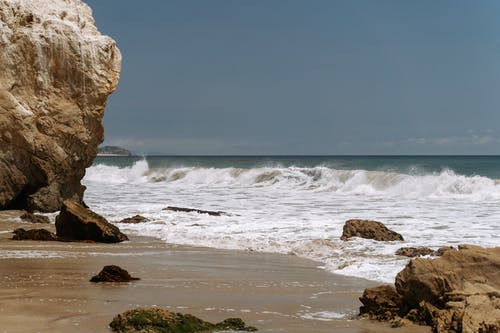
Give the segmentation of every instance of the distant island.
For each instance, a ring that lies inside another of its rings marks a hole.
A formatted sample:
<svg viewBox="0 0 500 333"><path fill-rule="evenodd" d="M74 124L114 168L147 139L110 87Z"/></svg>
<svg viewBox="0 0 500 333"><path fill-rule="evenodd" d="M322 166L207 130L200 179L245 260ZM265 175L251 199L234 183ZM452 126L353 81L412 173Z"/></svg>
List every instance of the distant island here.
<svg viewBox="0 0 500 333"><path fill-rule="evenodd" d="M116 146L104 146L98 148L98 152L97 156L131 156L132 154L129 150Z"/></svg>

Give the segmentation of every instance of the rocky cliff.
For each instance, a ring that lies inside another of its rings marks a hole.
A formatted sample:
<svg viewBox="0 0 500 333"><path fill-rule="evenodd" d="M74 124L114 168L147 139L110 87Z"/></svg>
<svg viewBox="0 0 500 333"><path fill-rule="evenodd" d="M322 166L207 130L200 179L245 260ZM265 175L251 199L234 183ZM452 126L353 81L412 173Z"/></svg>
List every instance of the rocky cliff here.
<svg viewBox="0 0 500 333"><path fill-rule="evenodd" d="M107 97L116 88L119 78L121 62L121 55L112 38L101 35L95 26L91 9L79 0L0 0L0 209L21 208L30 210L51 211L59 209L64 199L82 200L84 188L80 182L97 153L97 147L103 140L103 127L101 122Z"/></svg>

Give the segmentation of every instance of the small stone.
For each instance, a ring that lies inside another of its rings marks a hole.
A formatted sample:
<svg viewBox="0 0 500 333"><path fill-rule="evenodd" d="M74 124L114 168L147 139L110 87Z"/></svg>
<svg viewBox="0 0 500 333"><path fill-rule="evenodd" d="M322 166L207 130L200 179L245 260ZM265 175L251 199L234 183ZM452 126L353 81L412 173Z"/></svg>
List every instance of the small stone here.
<svg viewBox="0 0 500 333"><path fill-rule="evenodd" d="M135 216L123 219L118 223L127 223L132 224L143 223L149 221L148 219L140 215L135 215Z"/></svg>
<svg viewBox="0 0 500 333"><path fill-rule="evenodd" d="M139 278L131 277L129 273L125 270L118 266L114 265L107 265L109 266L104 266L100 273L90 279L90 282L128 282L136 280L139 280Z"/></svg>

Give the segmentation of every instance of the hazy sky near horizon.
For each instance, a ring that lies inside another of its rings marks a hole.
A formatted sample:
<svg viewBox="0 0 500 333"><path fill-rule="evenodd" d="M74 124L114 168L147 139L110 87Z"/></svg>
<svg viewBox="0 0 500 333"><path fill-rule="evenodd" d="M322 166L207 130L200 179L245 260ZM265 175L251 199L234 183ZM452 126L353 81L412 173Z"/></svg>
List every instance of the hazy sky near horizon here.
<svg viewBox="0 0 500 333"><path fill-rule="evenodd" d="M178 0L118 1L84 0L93 8L97 26L101 32L114 38L123 54L122 75L117 91L109 99L104 121L106 144L120 145L137 153L197 154L500 154L500 1L484 0L356 0L296 0Z"/></svg>

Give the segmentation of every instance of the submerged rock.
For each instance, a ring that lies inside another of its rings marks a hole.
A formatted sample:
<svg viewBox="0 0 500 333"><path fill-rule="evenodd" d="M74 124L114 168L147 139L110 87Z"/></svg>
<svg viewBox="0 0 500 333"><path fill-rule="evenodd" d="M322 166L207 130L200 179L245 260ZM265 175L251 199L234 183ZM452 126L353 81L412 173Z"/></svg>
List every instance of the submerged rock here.
<svg viewBox="0 0 500 333"><path fill-rule="evenodd" d="M60 213L56 218L56 230L57 236L66 240L74 241L91 240L96 242L111 243L121 242L129 239L126 235L120 232L119 228L111 224L103 217L86 208L78 203L69 200L65 200Z"/></svg>
<svg viewBox="0 0 500 333"><path fill-rule="evenodd" d="M131 277L129 273L125 270L118 266L114 265L107 265L109 266L104 266L102 270L95 276L90 279L90 282L128 282L136 280L139 280L139 278Z"/></svg>
<svg viewBox="0 0 500 333"><path fill-rule="evenodd" d="M437 256L439 251L435 251L427 247L405 247L398 249L395 253L396 255L409 257L428 256L426 255Z"/></svg>
<svg viewBox="0 0 500 333"><path fill-rule="evenodd" d="M140 215L135 215L135 216L123 219L118 223L127 223L132 224L143 223L149 221L147 218Z"/></svg>
<svg viewBox="0 0 500 333"><path fill-rule="evenodd" d="M43 215L35 214L27 212L20 216L20 217L24 222L37 223L46 224L50 223L50 221L48 217Z"/></svg>
<svg viewBox="0 0 500 333"><path fill-rule="evenodd" d="M398 307L386 302L376 302L372 300L387 298L387 289L380 287L367 289L361 299L363 306L360 310L362 314L374 319L385 320L400 317L419 323L433 326L433 332L442 333L448 332L461 333L470 333L474 332L491 333L500 332L500 247L486 249L477 246L463 245L458 250L448 250L443 253L442 257L434 259L413 258L397 276L395 282L395 289L398 295L391 294L394 299L401 299ZM371 297L364 297L367 293Z"/></svg>
<svg viewBox="0 0 500 333"><path fill-rule="evenodd" d="M225 212L221 211L215 211L203 210L190 208L176 207L170 206L165 208L162 210L166 210L180 212L195 212L199 214L207 214L212 216L216 216L229 215Z"/></svg>
<svg viewBox="0 0 500 333"><path fill-rule="evenodd" d="M358 237L377 240L378 241L402 241L404 240L401 234L398 233L389 229L383 224L381 222L366 220L351 219L353 220L347 220L343 228L343 233L340 240L347 240L352 237Z"/></svg>
<svg viewBox="0 0 500 333"><path fill-rule="evenodd" d="M85 187L80 182L85 173L85 169L91 165L96 156L98 144L103 141L103 127L101 122L107 98L116 88L119 78L121 62L121 55L113 40L100 34L94 24L91 9L80 0L0 0L0 209L25 209L29 211L58 211L66 198L81 202Z"/></svg>
<svg viewBox="0 0 500 333"><path fill-rule="evenodd" d="M59 240L57 236L53 233L45 229L34 229L26 230L22 228L19 228L13 231L14 235L12 238L14 240L26 240L47 241L55 241Z"/></svg>
<svg viewBox="0 0 500 333"><path fill-rule="evenodd" d="M157 308L140 308L129 310L114 317L112 322L109 325L114 332L125 333L194 333L198 332L203 333L226 330L248 331L249 332L258 331L253 327L247 327L241 319L237 318L229 318L217 324L213 324L202 320L190 314L186 314L176 313Z"/></svg>

